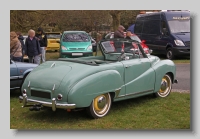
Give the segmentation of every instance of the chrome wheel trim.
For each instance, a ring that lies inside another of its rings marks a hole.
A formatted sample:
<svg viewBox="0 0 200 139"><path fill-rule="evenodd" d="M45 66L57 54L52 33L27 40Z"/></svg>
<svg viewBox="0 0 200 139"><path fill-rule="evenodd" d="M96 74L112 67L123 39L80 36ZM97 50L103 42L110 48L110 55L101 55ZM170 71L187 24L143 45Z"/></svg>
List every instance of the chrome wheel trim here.
<svg viewBox="0 0 200 139"><path fill-rule="evenodd" d="M164 97L168 96L171 91L172 86L172 82L170 76L168 75L166 75L162 78L160 90L157 92L158 96L163 97Z"/></svg>
<svg viewBox="0 0 200 139"><path fill-rule="evenodd" d="M108 93L106 94L105 94L98 96L95 98L93 100L92 105L93 103L92 107L93 111L96 116L101 117L105 116L108 112L110 108L111 104L111 97L109 93Z"/></svg>

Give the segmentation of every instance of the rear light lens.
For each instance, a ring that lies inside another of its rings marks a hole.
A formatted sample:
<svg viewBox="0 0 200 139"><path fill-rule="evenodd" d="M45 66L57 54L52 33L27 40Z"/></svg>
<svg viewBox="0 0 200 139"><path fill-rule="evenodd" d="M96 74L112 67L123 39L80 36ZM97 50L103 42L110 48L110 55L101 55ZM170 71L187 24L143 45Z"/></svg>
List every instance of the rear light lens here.
<svg viewBox="0 0 200 139"><path fill-rule="evenodd" d="M26 89L24 89L23 92L23 94L26 94Z"/></svg>
<svg viewBox="0 0 200 139"><path fill-rule="evenodd" d="M58 100L62 100L62 94L58 94L57 99Z"/></svg>

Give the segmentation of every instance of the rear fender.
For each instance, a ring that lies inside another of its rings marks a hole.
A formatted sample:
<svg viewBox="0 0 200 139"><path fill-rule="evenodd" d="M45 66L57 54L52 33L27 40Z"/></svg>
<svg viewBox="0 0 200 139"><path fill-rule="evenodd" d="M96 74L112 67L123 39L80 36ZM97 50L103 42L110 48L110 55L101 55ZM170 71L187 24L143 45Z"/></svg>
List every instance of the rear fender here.
<svg viewBox="0 0 200 139"><path fill-rule="evenodd" d="M155 71L156 75L155 85L155 89L154 92L155 92L159 91L162 78L165 74L171 74L169 75L174 77L171 77L172 81L173 84L173 79L175 78L176 74L176 67L174 63L172 62L174 61L168 60L162 60L160 61L152 67Z"/></svg>
<svg viewBox="0 0 200 139"><path fill-rule="evenodd" d="M123 80L119 72L115 70L105 70L107 71L102 71L91 75L81 80L75 85L73 87L70 91L68 95L68 103L76 104L77 107L88 107L91 103L94 98L102 94L111 92L115 92L115 91L123 86Z"/></svg>

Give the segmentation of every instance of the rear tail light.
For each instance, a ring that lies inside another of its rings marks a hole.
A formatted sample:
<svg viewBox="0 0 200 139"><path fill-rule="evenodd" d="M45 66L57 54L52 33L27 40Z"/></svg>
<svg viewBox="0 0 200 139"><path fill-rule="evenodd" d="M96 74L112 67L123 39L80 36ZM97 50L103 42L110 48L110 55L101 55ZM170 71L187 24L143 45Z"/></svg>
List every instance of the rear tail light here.
<svg viewBox="0 0 200 139"><path fill-rule="evenodd" d="M58 94L57 99L58 100L62 100L62 94Z"/></svg>
<svg viewBox="0 0 200 139"><path fill-rule="evenodd" d="M23 92L23 94L26 94L26 89L24 89Z"/></svg>

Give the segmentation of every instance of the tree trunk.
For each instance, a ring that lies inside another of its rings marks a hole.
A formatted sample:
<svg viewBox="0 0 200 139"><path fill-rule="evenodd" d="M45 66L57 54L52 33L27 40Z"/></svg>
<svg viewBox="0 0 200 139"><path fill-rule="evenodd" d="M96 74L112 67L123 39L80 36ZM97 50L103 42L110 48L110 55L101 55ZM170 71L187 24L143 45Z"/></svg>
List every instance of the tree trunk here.
<svg viewBox="0 0 200 139"><path fill-rule="evenodd" d="M112 23L113 25L112 31L118 30L117 29L120 24L120 17L121 11L120 11L113 10L109 12L112 17L113 21Z"/></svg>

